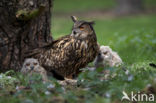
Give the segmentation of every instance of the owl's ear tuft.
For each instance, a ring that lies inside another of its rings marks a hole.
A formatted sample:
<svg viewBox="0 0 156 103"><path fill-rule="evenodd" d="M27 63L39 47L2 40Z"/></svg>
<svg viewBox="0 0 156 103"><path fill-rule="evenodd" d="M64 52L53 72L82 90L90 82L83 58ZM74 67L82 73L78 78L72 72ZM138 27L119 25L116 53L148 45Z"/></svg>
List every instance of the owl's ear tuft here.
<svg viewBox="0 0 156 103"><path fill-rule="evenodd" d="M96 23L93 21L88 22L89 24L94 25Z"/></svg>
<svg viewBox="0 0 156 103"><path fill-rule="evenodd" d="M76 16L71 16L72 21L75 22L78 20Z"/></svg>

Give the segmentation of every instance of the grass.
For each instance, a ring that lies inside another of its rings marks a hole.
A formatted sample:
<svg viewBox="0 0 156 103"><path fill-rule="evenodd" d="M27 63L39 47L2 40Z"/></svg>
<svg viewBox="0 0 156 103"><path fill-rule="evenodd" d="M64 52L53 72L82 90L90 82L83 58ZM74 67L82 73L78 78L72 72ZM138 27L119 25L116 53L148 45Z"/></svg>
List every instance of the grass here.
<svg viewBox="0 0 156 103"><path fill-rule="evenodd" d="M156 7L156 1L154 0L144 0L144 1L143 5L147 8Z"/></svg>
<svg viewBox="0 0 156 103"><path fill-rule="evenodd" d="M156 75L156 70L148 66L148 62L143 63L127 67L127 71L128 69L130 71L130 75L125 74L125 72L119 68L108 68L111 72L111 74L108 80L101 80L99 79L104 77L104 73L100 73L100 68L95 71L87 71L83 73L80 74L78 78L78 86L69 86L71 85L64 87L60 86L55 80L51 78L51 82L47 83L43 83L39 75L35 75L31 77L31 83L29 77L25 76L24 76L19 73L12 72L11 74L3 74L3 77L1 78L0 79L5 78L9 76L12 77L8 80L12 82L12 84L10 84L6 83L8 82L3 82L4 85L5 83L5 87L1 87L0 90L0 103L53 103L81 103L79 102L86 103L121 103L121 99L123 95L121 91L124 91L129 94L130 94L133 90L136 94L138 91L148 93L147 86L149 83L152 87L156 89L156 80L155 82L154 78ZM111 75L115 75L116 76L112 77ZM24 89L20 89L20 88L25 87ZM126 101L122 103L128 103ZM15 80L16 77L16 82ZM133 79L128 79L131 78ZM52 85L51 87L49 86Z"/></svg>
<svg viewBox="0 0 156 103"><path fill-rule="evenodd" d="M101 10L110 9L116 6L117 2L116 4L116 0L74 0L74 3L73 0L55 0L54 3L54 9L53 7L54 12L59 12L63 13L62 12L66 13L75 12L82 12L94 10ZM143 4L145 8L147 8L156 7L156 1L154 0L143 0Z"/></svg>
<svg viewBox="0 0 156 103"><path fill-rule="evenodd" d="M112 0L107 1L109 0L74 0L74 3L73 0L55 0L54 3L54 9L53 7L54 12L71 12L80 11L84 11L98 9L107 9L113 7L115 4L116 3Z"/></svg>

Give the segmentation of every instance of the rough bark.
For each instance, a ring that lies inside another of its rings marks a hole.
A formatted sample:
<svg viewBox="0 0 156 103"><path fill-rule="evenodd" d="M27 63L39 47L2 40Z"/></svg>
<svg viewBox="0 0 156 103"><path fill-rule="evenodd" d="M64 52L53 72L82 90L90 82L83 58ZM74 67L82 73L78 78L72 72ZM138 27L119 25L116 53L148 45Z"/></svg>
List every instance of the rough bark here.
<svg viewBox="0 0 156 103"><path fill-rule="evenodd" d="M117 2L117 6L116 10L115 10L117 14L132 14L137 13L143 11L143 0L116 0Z"/></svg>
<svg viewBox="0 0 156 103"><path fill-rule="evenodd" d="M52 4L52 0L0 0L0 71L5 71L10 69L14 69L15 71L20 70L22 63L24 59L24 53L28 51L29 50L39 47L45 44L53 42L52 41L52 37L50 36L51 10Z"/></svg>

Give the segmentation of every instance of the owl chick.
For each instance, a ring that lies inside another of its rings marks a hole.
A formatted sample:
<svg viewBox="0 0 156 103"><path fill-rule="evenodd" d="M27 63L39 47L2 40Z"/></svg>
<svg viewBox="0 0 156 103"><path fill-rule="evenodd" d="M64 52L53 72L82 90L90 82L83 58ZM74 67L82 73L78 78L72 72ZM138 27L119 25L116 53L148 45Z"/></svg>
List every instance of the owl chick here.
<svg viewBox="0 0 156 103"><path fill-rule="evenodd" d="M21 73L26 74L30 76L33 74L31 73L37 73L41 75L43 80L43 81L47 81L48 80L47 77L47 73L45 69L39 65L39 63L37 59L31 58L27 58L29 59L25 59L25 62L24 60L23 66L21 70Z"/></svg>
<svg viewBox="0 0 156 103"><path fill-rule="evenodd" d="M71 34L60 38L54 41L50 44L41 48L34 49L32 55L33 57L38 59L40 64L47 70L56 74L62 76L66 78L70 78L71 79L75 77L81 72L80 69L86 66L88 63L93 61L97 55L98 53L99 47L98 47L96 35L94 30L93 27L94 22L90 22L81 20L80 21L74 16L72 16L72 19L74 23Z"/></svg>
<svg viewBox="0 0 156 103"><path fill-rule="evenodd" d="M108 46L100 46L100 50L98 55L97 56L94 61L94 65L96 68L100 67L104 67L108 66L111 67L118 66L122 64L122 60L118 54L116 52L112 51L112 49Z"/></svg>

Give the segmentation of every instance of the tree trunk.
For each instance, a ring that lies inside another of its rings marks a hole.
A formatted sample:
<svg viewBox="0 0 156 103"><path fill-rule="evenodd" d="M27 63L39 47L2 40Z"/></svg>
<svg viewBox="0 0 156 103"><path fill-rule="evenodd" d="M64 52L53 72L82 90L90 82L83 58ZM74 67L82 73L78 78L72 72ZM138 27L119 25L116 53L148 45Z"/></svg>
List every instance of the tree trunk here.
<svg viewBox="0 0 156 103"><path fill-rule="evenodd" d="M48 44L52 42L52 38L50 35L51 14L52 0L0 0L0 71L5 71L11 69L16 70L14 71L20 70L22 63L24 59L24 53L28 51L29 50L39 47L45 44Z"/></svg>
<svg viewBox="0 0 156 103"><path fill-rule="evenodd" d="M116 13L119 14L132 14L137 13L143 11L143 0L117 0L117 4Z"/></svg>

